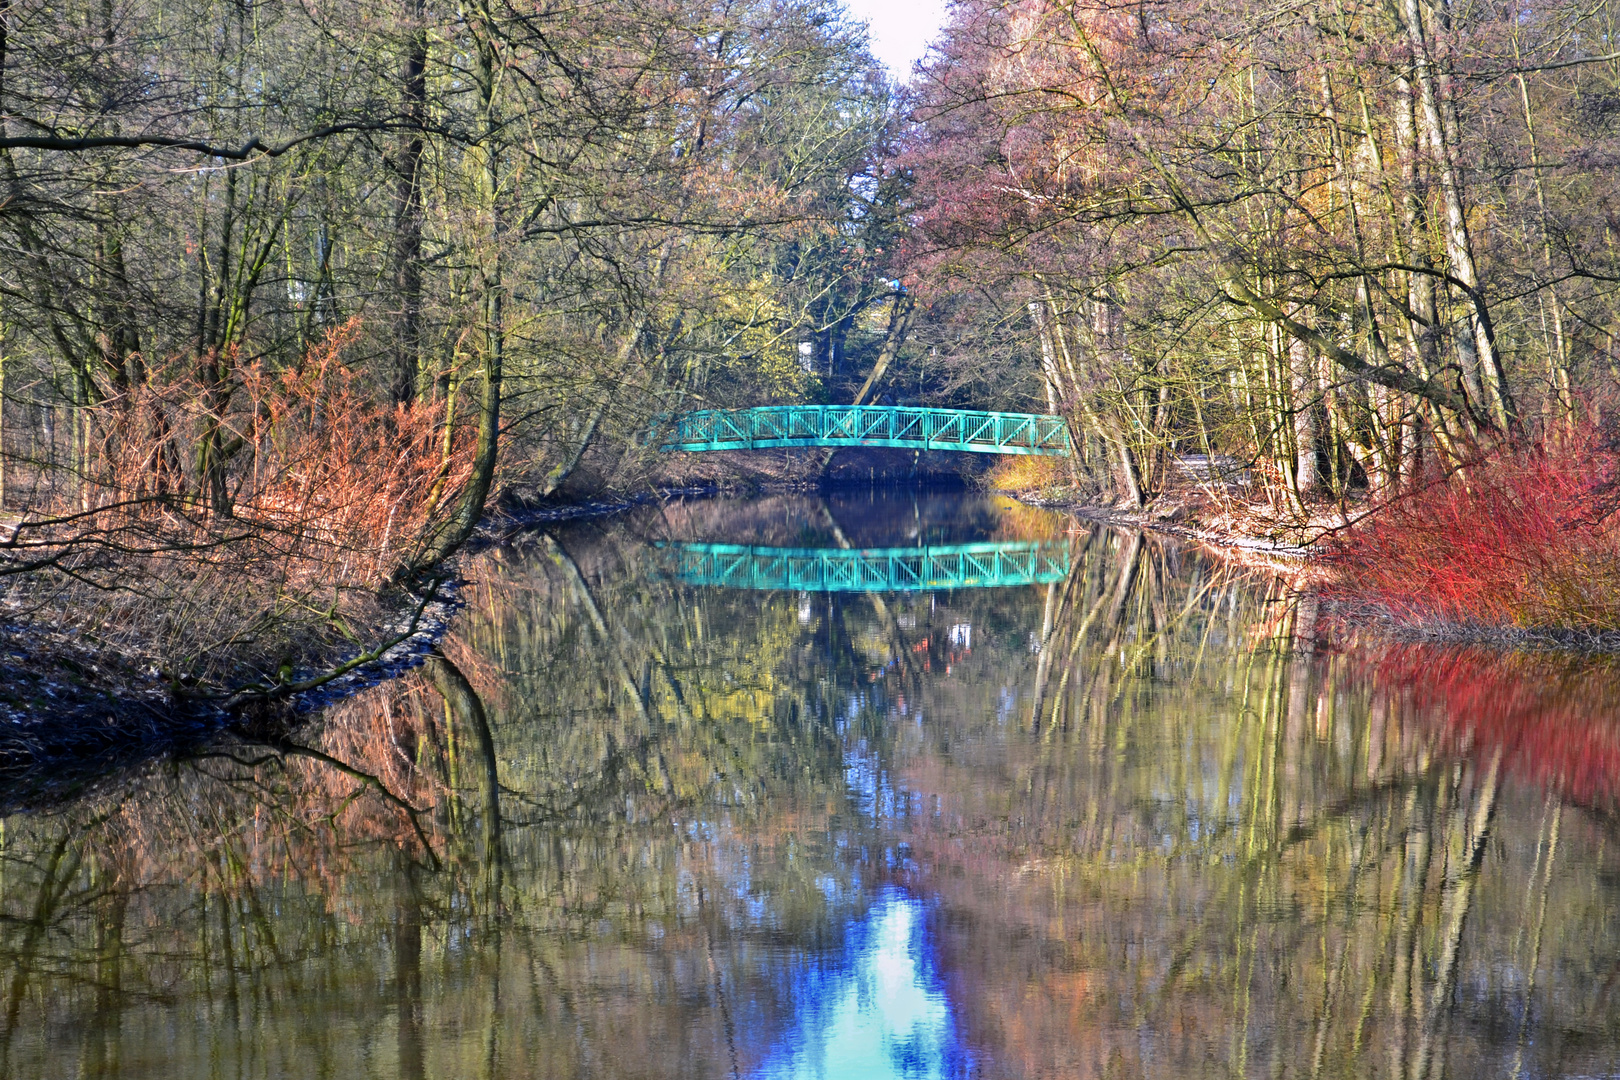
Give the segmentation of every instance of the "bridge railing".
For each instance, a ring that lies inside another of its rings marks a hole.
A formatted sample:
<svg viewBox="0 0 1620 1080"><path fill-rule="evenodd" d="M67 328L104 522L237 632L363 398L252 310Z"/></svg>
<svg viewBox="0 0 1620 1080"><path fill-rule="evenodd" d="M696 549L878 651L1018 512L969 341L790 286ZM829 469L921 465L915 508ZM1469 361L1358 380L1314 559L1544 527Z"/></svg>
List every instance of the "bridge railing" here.
<svg viewBox="0 0 1620 1080"><path fill-rule="evenodd" d="M796 405L734 410L702 410L679 415L667 431L660 447L665 450L704 451L803 446L875 446L1013 454L1066 455L1072 452L1067 426L1060 416L899 406L833 406Z"/></svg>
<svg viewBox="0 0 1620 1080"><path fill-rule="evenodd" d="M912 548L832 549L790 548L687 542L671 543L663 548L676 577L687 584L751 589L819 592L860 592L999 587L1049 583L1062 580L1070 573L1070 546L1061 542L985 542Z"/></svg>

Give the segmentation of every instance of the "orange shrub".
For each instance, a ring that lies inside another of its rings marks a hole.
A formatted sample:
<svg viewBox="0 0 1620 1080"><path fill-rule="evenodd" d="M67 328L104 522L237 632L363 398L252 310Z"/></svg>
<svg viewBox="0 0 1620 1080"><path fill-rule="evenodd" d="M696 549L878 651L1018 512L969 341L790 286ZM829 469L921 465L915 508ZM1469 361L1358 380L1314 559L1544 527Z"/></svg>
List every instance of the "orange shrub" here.
<svg viewBox="0 0 1620 1080"><path fill-rule="evenodd" d="M378 399L343 359L359 332L353 320L331 333L295 365L279 370L227 356L210 370L176 359L163 374L85 410L93 441L75 471L31 501L17 547L39 569L10 575L11 601L147 666L195 680L260 681L284 666L319 663L389 618L379 592L456 506L471 474L475 434L470 423L447 424L445 402L414 402L400 407Z"/></svg>
<svg viewBox="0 0 1620 1080"><path fill-rule="evenodd" d="M308 354L300 368L275 374L254 367L242 375L252 418L251 476L244 478L235 499L235 514L299 538L303 546L353 554L358 573L385 576L401 558L408 558L441 509L452 506L471 473L473 432L465 426L454 432L447 459L444 450L444 404L418 401L398 406L378 405L369 397L340 356L358 332L352 321Z"/></svg>
<svg viewBox="0 0 1620 1080"><path fill-rule="evenodd" d="M238 535L279 559L319 561L328 583L378 580L409 556L441 510L453 505L471 470L473 432L460 425L445 446L445 403L417 401L399 406L376 402L342 357L359 335L359 320L349 320L308 351L297 366L277 371L260 364L227 364L234 376L226 391L190 377L138 386L100 404L93 418L99 432L97 452L82 481L82 506L41 507L63 515L78 509L95 511L98 525L116 517L141 519L180 542L190 530ZM221 512L197 472L198 449L210 430L216 433L227 505ZM247 549L238 544L219 549L222 556L244 557Z"/></svg>

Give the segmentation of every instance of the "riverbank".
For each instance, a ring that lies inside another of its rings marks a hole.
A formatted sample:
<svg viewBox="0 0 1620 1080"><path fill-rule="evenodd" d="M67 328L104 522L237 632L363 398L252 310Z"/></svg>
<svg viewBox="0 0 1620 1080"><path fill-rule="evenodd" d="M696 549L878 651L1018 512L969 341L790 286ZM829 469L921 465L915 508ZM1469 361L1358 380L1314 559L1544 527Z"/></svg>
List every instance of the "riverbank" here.
<svg viewBox="0 0 1620 1080"><path fill-rule="evenodd" d="M278 735L294 726L299 718L420 666L442 640L459 608L458 581L440 581L425 590L393 598L374 624L350 629L366 643L326 650L316 664L282 669L277 679L208 687L157 667L148 656L37 617L20 622L14 609L0 631L0 809L66 799L114 770L201 744L229 730L258 736Z"/></svg>
<svg viewBox="0 0 1620 1080"><path fill-rule="evenodd" d="M1013 467L992 476L992 488L1031 504L1061 508L1082 517L1164 532L1201 543L1246 563L1261 562L1292 576L1299 590L1317 597L1336 634L1372 632L1394 641L1607 653L1620 651L1620 437L1597 421L1551 431L1535 440L1478 449L1457 470L1411 485L1400 497L1372 506L1364 496L1344 503L1306 503L1304 508L1256 498L1244 487L1180 483L1159 494L1145 507L1104 503L1054 483L1030 484L1043 470Z"/></svg>
<svg viewBox="0 0 1620 1080"><path fill-rule="evenodd" d="M1088 519L1128 527L1148 529L1190 540L1227 552L1278 560L1296 568L1303 562L1317 559L1323 553L1320 538L1343 525L1336 508L1324 508L1302 522L1296 517L1282 514L1268 503L1214 499L1197 490L1174 490L1161 495L1145 507L1104 501L1070 489L1058 487L1022 488L990 485L988 490L1033 506L1064 511Z"/></svg>

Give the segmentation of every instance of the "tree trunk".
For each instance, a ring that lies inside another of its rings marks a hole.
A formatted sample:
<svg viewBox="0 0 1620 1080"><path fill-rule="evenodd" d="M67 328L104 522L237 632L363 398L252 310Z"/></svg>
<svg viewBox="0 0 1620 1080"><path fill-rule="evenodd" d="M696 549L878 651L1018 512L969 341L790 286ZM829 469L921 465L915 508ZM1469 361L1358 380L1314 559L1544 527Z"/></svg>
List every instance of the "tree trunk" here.
<svg viewBox="0 0 1620 1080"><path fill-rule="evenodd" d="M853 405L862 405L867 397L882 380L906 338L913 309L913 298L905 292L900 292L895 295L888 322L885 340L873 369L852 401Z"/></svg>
<svg viewBox="0 0 1620 1080"><path fill-rule="evenodd" d="M1051 300L1029 303L1028 309L1037 329L1050 407L1070 421L1072 438L1075 412L1079 414L1086 426L1102 441L1113 446L1119 486L1129 498L1133 507L1145 506L1146 499L1139 468L1125 431L1114 415L1100 416L1082 393L1076 371ZM1071 477L1077 480L1076 465L1071 465Z"/></svg>
<svg viewBox="0 0 1620 1080"><path fill-rule="evenodd" d="M1133 507L1140 508L1144 506L1147 500L1137 462L1123 430L1115 422L1113 429L1114 440L1117 444L1122 483Z"/></svg>
<svg viewBox="0 0 1620 1080"><path fill-rule="evenodd" d="M0 515L4 511L6 492L6 470L8 458L5 447L5 389L6 363L4 326L0 324Z"/></svg>
<svg viewBox="0 0 1620 1080"><path fill-rule="evenodd" d="M1317 387L1314 375L1314 358L1304 342L1290 338L1287 343L1295 458L1294 475L1295 494L1302 498L1317 493L1321 485L1319 465L1319 436L1316 399Z"/></svg>
<svg viewBox="0 0 1620 1080"><path fill-rule="evenodd" d="M423 208L421 181L426 115L426 68L428 49L423 0L405 0L408 39L401 74L402 114L405 130L401 136L395 168L394 247L394 277L399 299L399 318L390 398L397 404L407 404L415 396L420 378Z"/></svg>
<svg viewBox="0 0 1620 1080"><path fill-rule="evenodd" d="M1569 417L1575 412L1568 362L1568 350L1561 303L1556 285L1552 283L1553 271L1552 245L1541 160L1527 81L1521 71L1516 76L1525 124L1533 188L1536 198L1541 236L1542 270L1548 279L1547 292L1542 311L1544 322L1550 311L1552 346L1549 351L1549 375L1556 400L1565 417ZM1516 62L1520 60L1518 42L1515 36L1514 53Z"/></svg>
<svg viewBox="0 0 1620 1080"><path fill-rule="evenodd" d="M1506 431L1518 420L1495 342L1490 314L1482 294L1471 246L1459 174L1453 157L1454 140L1448 138L1436 84L1438 76L1418 0L1401 0L1400 12L1412 50L1414 80L1418 94L1417 120L1432 154L1439 177L1446 217L1444 235L1451 271L1464 288L1469 314L1469 330L1456 336L1457 351L1471 394L1481 394L1496 426Z"/></svg>
<svg viewBox="0 0 1620 1080"><path fill-rule="evenodd" d="M555 467L546 476L541 486L540 493L542 498L551 497L574 472L593 440L606 409L607 400L604 396L593 408L581 433L572 451Z"/></svg>

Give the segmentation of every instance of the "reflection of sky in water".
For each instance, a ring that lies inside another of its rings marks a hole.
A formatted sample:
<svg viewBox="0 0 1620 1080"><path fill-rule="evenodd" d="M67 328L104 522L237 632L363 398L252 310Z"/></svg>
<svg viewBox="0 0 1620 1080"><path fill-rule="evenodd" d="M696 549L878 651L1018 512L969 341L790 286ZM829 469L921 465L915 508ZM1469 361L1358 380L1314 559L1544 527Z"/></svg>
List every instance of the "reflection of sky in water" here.
<svg viewBox="0 0 1620 1080"><path fill-rule="evenodd" d="M957 1043L948 1003L932 975L922 902L891 889L881 894L862 920L851 929L842 963L801 973L794 991L800 1004L793 1029L755 1074L758 1080L880 1080L884 1078L945 1078L970 1072L970 1061Z"/></svg>

